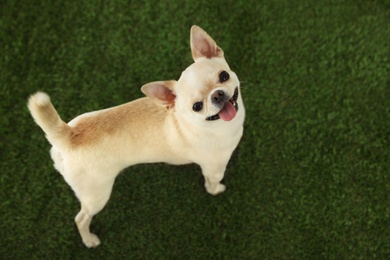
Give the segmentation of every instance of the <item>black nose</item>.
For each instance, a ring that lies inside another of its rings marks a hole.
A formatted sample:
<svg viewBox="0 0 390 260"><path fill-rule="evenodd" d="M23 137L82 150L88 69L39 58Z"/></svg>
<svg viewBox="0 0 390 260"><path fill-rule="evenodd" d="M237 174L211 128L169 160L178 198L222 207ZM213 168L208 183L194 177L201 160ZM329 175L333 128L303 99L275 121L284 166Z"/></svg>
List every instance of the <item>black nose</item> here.
<svg viewBox="0 0 390 260"><path fill-rule="evenodd" d="M211 98L214 103L218 104L222 102L224 102L225 94L225 92L221 90L219 90L215 91L212 95Z"/></svg>

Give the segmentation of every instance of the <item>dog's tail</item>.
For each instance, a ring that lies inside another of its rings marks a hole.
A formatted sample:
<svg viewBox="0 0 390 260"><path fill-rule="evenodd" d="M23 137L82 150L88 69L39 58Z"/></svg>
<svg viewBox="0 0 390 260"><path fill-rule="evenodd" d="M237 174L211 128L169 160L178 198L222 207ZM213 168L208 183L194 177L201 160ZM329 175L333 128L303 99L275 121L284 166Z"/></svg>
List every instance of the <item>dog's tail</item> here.
<svg viewBox="0 0 390 260"><path fill-rule="evenodd" d="M45 93L41 92L37 92L29 98L28 103L28 107L35 121L42 129L46 133L46 137L51 144L55 146L62 147L68 147L70 137L72 132L70 126L68 125L62 120L52 104L49 96Z"/></svg>

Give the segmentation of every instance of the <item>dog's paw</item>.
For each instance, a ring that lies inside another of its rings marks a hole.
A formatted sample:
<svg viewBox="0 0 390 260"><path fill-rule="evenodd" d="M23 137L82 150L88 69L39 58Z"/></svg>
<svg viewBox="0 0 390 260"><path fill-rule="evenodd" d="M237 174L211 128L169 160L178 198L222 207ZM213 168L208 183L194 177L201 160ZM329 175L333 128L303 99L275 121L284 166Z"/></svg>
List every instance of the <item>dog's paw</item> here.
<svg viewBox="0 0 390 260"><path fill-rule="evenodd" d="M209 194L213 195L217 195L225 191L226 190L226 186L220 183L214 184L210 184L206 183L205 186L206 189Z"/></svg>
<svg viewBox="0 0 390 260"><path fill-rule="evenodd" d="M90 248L94 248L100 245L100 240L96 235L91 233L87 238L83 240L83 244L84 243L86 247Z"/></svg>

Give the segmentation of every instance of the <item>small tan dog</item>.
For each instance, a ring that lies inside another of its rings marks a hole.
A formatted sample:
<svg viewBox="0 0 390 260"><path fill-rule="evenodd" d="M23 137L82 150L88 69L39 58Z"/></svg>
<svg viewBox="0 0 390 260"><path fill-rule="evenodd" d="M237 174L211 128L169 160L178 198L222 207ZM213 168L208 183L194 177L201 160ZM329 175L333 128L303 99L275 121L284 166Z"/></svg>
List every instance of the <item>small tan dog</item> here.
<svg viewBox="0 0 390 260"><path fill-rule="evenodd" d="M192 26L190 39L192 55L195 62L184 71L178 81L162 81L149 83L140 88L146 97L115 107L83 114L66 124L58 115L47 94L39 92L30 97L28 107L37 124L43 129L49 142L52 144L51 155L54 165L74 191L81 203L81 209L75 219L80 234L86 247L97 247L100 243L99 238L91 232L89 227L93 216L103 209L109 199L116 176L126 167L141 163L163 162L176 165L194 163L200 165L205 179L205 186L208 193L215 195L224 191L226 187L221 183L227 164L243 133L243 125L245 114L243 103L240 93L240 83L235 73L231 71L224 57L223 51L207 33L197 26Z"/></svg>

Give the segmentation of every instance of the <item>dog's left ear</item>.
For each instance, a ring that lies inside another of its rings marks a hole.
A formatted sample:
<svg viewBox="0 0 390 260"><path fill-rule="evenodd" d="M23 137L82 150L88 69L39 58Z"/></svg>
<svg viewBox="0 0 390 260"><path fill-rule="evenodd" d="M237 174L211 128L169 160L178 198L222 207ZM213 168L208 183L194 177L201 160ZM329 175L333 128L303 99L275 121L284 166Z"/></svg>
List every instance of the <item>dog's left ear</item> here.
<svg viewBox="0 0 390 260"><path fill-rule="evenodd" d="M160 81L148 83L142 86L141 91L147 96L153 99L156 103L165 107L168 109L174 107L176 95L173 93L173 89L176 83L177 82L173 80L171 81Z"/></svg>
<svg viewBox="0 0 390 260"><path fill-rule="evenodd" d="M211 58L218 57L223 58L224 54L222 50L216 43L203 29L198 26L194 25L191 29L190 41L192 54L194 61L195 61L199 58L204 57L209 59Z"/></svg>

